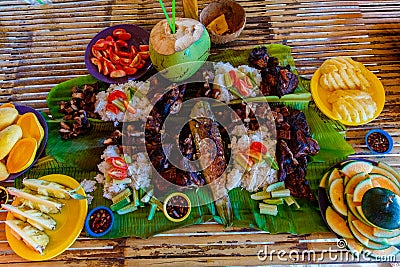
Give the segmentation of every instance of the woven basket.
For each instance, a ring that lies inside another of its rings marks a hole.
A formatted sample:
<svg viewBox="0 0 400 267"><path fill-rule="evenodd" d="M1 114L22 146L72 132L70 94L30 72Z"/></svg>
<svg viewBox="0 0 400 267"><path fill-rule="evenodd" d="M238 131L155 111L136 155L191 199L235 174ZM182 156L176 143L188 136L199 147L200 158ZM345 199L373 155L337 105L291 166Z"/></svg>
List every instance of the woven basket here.
<svg viewBox="0 0 400 267"><path fill-rule="evenodd" d="M207 26L209 24L215 19L224 13L229 28L229 32L225 34L221 35L217 35L208 30L210 37L212 43L217 44L222 44L230 42L236 39L241 33L245 26L246 22L246 17L244 8L235 1L231 0L218 0L220 1L212 2L209 4L201 11L200 16L200 21L203 25Z"/></svg>

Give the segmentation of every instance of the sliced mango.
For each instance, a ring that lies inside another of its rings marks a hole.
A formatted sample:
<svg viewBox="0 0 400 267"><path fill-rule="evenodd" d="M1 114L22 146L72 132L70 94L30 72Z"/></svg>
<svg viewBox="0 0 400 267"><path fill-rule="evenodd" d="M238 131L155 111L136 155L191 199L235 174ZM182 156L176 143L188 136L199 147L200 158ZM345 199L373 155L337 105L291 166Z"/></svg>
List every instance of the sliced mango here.
<svg viewBox="0 0 400 267"><path fill-rule="evenodd" d="M8 158L6 165L7 169L9 173L17 173L24 170L30 166L34 160L37 152L38 144L35 138L29 137L27 138L23 138L16 143L10 152Z"/></svg>
<svg viewBox="0 0 400 267"><path fill-rule="evenodd" d="M31 112L28 112L24 114L18 119L17 123L21 128L23 132L23 138L27 138L31 137L36 139L36 140L39 145L44 136L44 130L35 114Z"/></svg>

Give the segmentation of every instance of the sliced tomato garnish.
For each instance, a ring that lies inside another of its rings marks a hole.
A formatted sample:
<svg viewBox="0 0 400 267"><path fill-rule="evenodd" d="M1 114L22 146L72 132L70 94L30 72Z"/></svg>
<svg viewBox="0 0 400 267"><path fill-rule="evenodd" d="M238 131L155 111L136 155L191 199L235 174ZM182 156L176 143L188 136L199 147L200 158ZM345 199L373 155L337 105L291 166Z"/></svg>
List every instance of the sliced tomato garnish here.
<svg viewBox="0 0 400 267"><path fill-rule="evenodd" d="M128 58L121 57L120 60L120 64L124 66L129 66L129 65L132 61L132 59Z"/></svg>
<svg viewBox="0 0 400 267"><path fill-rule="evenodd" d="M119 109L114 105L110 103L109 102L106 106L106 110L107 110L115 114L118 114L119 113Z"/></svg>
<svg viewBox="0 0 400 267"><path fill-rule="evenodd" d="M149 51L149 45L139 45L139 50L143 52L148 51Z"/></svg>
<svg viewBox="0 0 400 267"><path fill-rule="evenodd" d="M107 173L110 178L117 180L122 180L126 178L127 176L127 171L125 170L120 169L113 167Z"/></svg>
<svg viewBox="0 0 400 267"><path fill-rule="evenodd" d="M119 169L126 170L128 169L128 166L124 159L120 157L111 157L106 159L106 162L110 164L114 167Z"/></svg>
<svg viewBox="0 0 400 267"><path fill-rule="evenodd" d="M245 97L249 95L251 92L251 90L247 87L247 83L244 80L238 79L237 85L236 85L239 92L239 93Z"/></svg>
<svg viewBox="0 0 400 267"><path fill-rule="evenodd" d="M130 65L128 66L132 68L137 68L140 63L141 63L141 59L140 54L136 54L136 55L133 59Z"/></svg>
<svg viewBox="0 0 400 267"><path fill-rule="evenodd" d="M120 33L117 37L118 39L126 41L130 39L131 39L131 34L127 32L123 33Z"/></svg>
<svg viewBox="0 0 400 267"><path fill-rule="evenodd" d="M114 100L116 99L120 99L124 100L128 98L127 97L125 93L119 90L115 90L113 91L109 94L107 99L108 103L110 103Z"/></svg>
<svg viewBox="0 0 400 267"><path fill-rule="evenodd" d="M261 152L259 153L266 154L267 152L267 147L263 144L261 142L255 141L257 142L252 142L250 146L250 150L252 150L256 152Z"/></svg>
<svg viewBox="0 0 400 267"><path fill-rule="evenodd" d="M122 28L116 28L118 29L114 29L112 35L116 37L118 37L120 34L125 33L126 33L126 30Z"/></svg>
<svg viewBox="0 0 400 267"><path fill-rule="evenodd" d="M113 37L109 35L109 36L106 37L105 40L110 41L114 41Z"/></svg>

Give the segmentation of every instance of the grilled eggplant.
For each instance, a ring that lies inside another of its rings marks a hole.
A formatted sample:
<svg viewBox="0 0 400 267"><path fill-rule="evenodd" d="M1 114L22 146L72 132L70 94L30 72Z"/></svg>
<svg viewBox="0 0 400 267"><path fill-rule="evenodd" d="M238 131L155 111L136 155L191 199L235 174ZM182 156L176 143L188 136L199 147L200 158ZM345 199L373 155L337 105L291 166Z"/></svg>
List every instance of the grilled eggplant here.
<svg viewBox="0 0 400 267"><path fill-rule="evenodd" d="M5 209L12 213L15 217L23 221L26 221L33 226L34 226L40 230L48 229L49 230L55 230L56 228L56 222L53 218L46 214L38 210L32 209L22 206L14 206L7 204L2 204L1 206Z"/></svg>
<svg viewBox="0 0 400 267"><path fill-rule="evenodd" d="M35 193L34 191L28 189L24 189L20 190L13 187L8 187L7 189L10 194L18 197L23 206L30 207L28 208L40 210L41 212L46 213L52 214L59 213L64 205L64 204L53 198Z"/></svg>
<svg viewBox="0 0 400 267"><path fill-rule="evenodd" d="M225 157L223 144L220 132L219 131L217 122L214 119L211 108L208 102L200 101L193 108L191 115L191 120L189 123L190 129L196 146L198 158L203 169L203 174L205 181L209 184L215 199L215 204L219 215L224 225L228 227L233 223L233 215L230 200L226 186L226 175L225 170L227 166ZM211 139L215 145L215 158L212 158L212 153L210 152L214 149L209 145L213 145L205 140Z"/></svg>
<svg viewBox="0 0 400 267"><path fill-rule="evenodd" d="M39 230L28 223L23 221L13 219L15 220L9 220L5 221L6 225L11 229L11 233L19 240L23 240L27 245L42 255L44 254L45 249L49 242L49 236L44 232Z"/></svg>

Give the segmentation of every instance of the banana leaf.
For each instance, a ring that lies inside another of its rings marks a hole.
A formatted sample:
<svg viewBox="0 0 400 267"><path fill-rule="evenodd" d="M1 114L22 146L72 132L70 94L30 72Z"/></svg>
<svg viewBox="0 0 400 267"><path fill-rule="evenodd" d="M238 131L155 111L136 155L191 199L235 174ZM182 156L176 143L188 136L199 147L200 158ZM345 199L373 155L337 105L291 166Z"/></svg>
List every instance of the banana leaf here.
<svg viewBox="0 0 400 267"><path fill-rule="evenodd" d="M112 129L111 125L94 123L92 129L87 136L83 136L72 140L62 141L58 134L58 121L48 119L49 127L49 141L46 153L52 157L37 163L27 174L28 177L37 178L47 174L56 173L66 174L80 181L84 179L92 179L97 173L96 165L100 160L100 156L104 148L102 141ZM286 98L276 99L291 108L301 109L305 113L312 135L319 143L321 147L321 152L312 158L307 168L307 178L312 189L316 190L323 173L332 165L355 151L344 140L345 127L339 123L329 119L321 113L312 102L310 104L309 81L300 77L300 83L294 94ZM279 206L279 212L277 217L259 214L258 201L252 200L248 191L237 188L229 192L234 212L234 226L258 229L271 233L281 233L304 234L328 231L320 215L317 202L312 202L298 199L301 209L295 209L284 204ZM189 195L192 203L210 203L205 205L192 207L192 211L188 219L180 223L175 223L168 221L162 212L157 212L152 221L147 219L150 207L146 205L134 212L120 216L115 213L115 223L113 229L103 238L116 238L130 236L145 238L168 230L195 224L200 224L212 220L220 222L214 203L207 200L211 197L207 192L200 190L192 190ZM58 101L69 99L71 86L77 83L91 83L93 77L82 77L70 81L62 86L56 87L49 95L48 101L51 113L55 119L62 118L58 112ZM210 56L210 60L228 62L235 66L247 63L247 59L251 50L238 51L226 50L222 54ZM267 45L269 55L277 57L282 65L289 64L296 74L293 58L290 53L290 48L282 45ZM101 185L97 183L97 189L90 194L94 197L89 209L102 205L110 206L110 201L102 197L103 189ZM15 180L16 187L21 187L21 177Z"/></svg>

